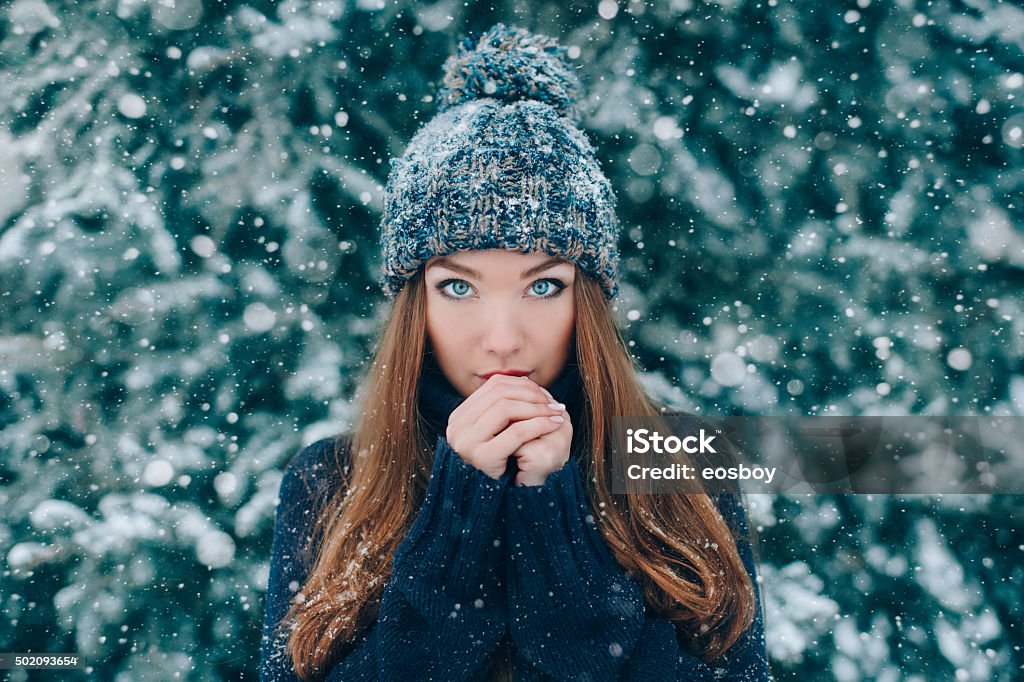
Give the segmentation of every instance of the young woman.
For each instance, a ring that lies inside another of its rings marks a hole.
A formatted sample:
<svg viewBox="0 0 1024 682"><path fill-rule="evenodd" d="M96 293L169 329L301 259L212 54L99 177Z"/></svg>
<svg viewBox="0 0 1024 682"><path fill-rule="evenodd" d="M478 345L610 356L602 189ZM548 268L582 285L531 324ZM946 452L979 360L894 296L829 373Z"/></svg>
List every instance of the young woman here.
<svg viewBox="0 0 1024 682"><path fill-rule="evenodd" d="M766 680L768 670L755 559L739 494L611 494L608 457L612 415L657 417L663 413L643 392L608 304L617 293L618 232L614 195L576 121L574 83L562 49L548 38L498 24L448 60L439 114L415 136L387 182L382 237L384 270L381 283L394 305L357 400L361 416L351 435L312 443L291 460L282 482L271 559L261 663L261 680Z"/></svg>

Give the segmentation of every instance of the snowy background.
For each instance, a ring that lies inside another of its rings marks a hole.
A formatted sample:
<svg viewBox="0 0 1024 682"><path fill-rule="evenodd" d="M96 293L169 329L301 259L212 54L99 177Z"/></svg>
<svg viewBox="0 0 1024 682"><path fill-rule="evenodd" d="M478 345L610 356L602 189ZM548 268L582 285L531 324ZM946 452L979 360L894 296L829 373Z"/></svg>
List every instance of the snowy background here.
<svg viewBox="0 0 1024 682"><path fill-rule="evenodd" d="M338 432L350 419L348 402L386 308L377 287L377 230L388 163L434 111L442 64L460 36L500 20L557 37L569 47L586 89L584 124L620 197L624 256L619 318L653 395L688 410L710 414L1024 415L1024 9L999 0L546 2L246 2L186 0L5 1L0 8L0 652L79 652L91 669L63 680L255 680L274 506L282 469L303 444ZM1019 496L752 496L749 512L762 531L762 571L772 669L779 680L1013 680L1023 667L1024 522ZM54 674L13 671L9 680L52 679Z"/></svg>

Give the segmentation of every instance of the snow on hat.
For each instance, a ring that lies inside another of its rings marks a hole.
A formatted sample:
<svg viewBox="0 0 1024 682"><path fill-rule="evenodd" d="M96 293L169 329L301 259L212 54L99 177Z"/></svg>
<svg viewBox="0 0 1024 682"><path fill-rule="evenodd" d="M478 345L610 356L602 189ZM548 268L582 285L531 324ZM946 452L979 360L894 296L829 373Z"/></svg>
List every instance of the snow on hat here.
<svg viewBox="0 0 1024 682"><path fill-rule="evenodd" d="M438 113L415 134L401 159L392 159L385 192L381 237L383 269L379 284L391 299L429 258L467 250L505 249L526 252L540 251L569 260L601 285L606 299L614 299L618 289L618 226L615 194L598 164L593 147L580 129L576 100L578 85L563 48L550 38L498 23L475 40L466 37L444 64L444 80L438 94Z"/></svg>

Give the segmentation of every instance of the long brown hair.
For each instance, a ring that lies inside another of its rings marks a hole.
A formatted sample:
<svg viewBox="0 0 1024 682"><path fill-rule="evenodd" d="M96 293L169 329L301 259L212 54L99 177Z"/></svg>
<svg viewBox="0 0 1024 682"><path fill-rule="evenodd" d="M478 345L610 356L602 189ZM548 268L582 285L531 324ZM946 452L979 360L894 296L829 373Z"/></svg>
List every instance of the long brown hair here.
<svg viewBox="0 0 1024 682"><path fill-rule="evenodd" d="M433 457L430 436L418 411L418 386L427 345L425 288L422 268L397 295L367 375L357 392L356 403L362 406L350 441L351 471L338 471L342 483L319 514L304 560L311 566L308 579L280 624L290 628L287 646L298 677L309 681L325 674L334 663L349 652L358 635L375 622L394 551L409 529L425 494ZM654 615L681 623L690 636L682 646L709 663L728 649L753 622L755 609L754 589L737 551L732 534L708 494L612 494L606 450L611 439L610 416L623 415L659 418L663 411L650 400L637 380L633 362L598 284L578 271L574 288L576 357L586 396L581 418L574 415L574 448L586 455L577 458L591 509L601 509L598 526L613 556L639 583ZM491 675L509 680L507 659L491 658Z"/></svg>

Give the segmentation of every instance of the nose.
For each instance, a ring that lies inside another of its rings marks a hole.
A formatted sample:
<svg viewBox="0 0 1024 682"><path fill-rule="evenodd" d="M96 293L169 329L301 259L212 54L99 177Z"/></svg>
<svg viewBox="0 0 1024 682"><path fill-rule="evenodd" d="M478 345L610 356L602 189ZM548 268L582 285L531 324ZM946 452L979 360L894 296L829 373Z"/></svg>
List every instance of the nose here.
<svg viewBox="0 0 1024 682"><path fill-rule="evenodd" d="M483 338L484 350L503 359L513 357L522 347L524 340L522 325L522 311L517 309L513 306L494 306L483 315L480 321L483 325Z"/></svg>

